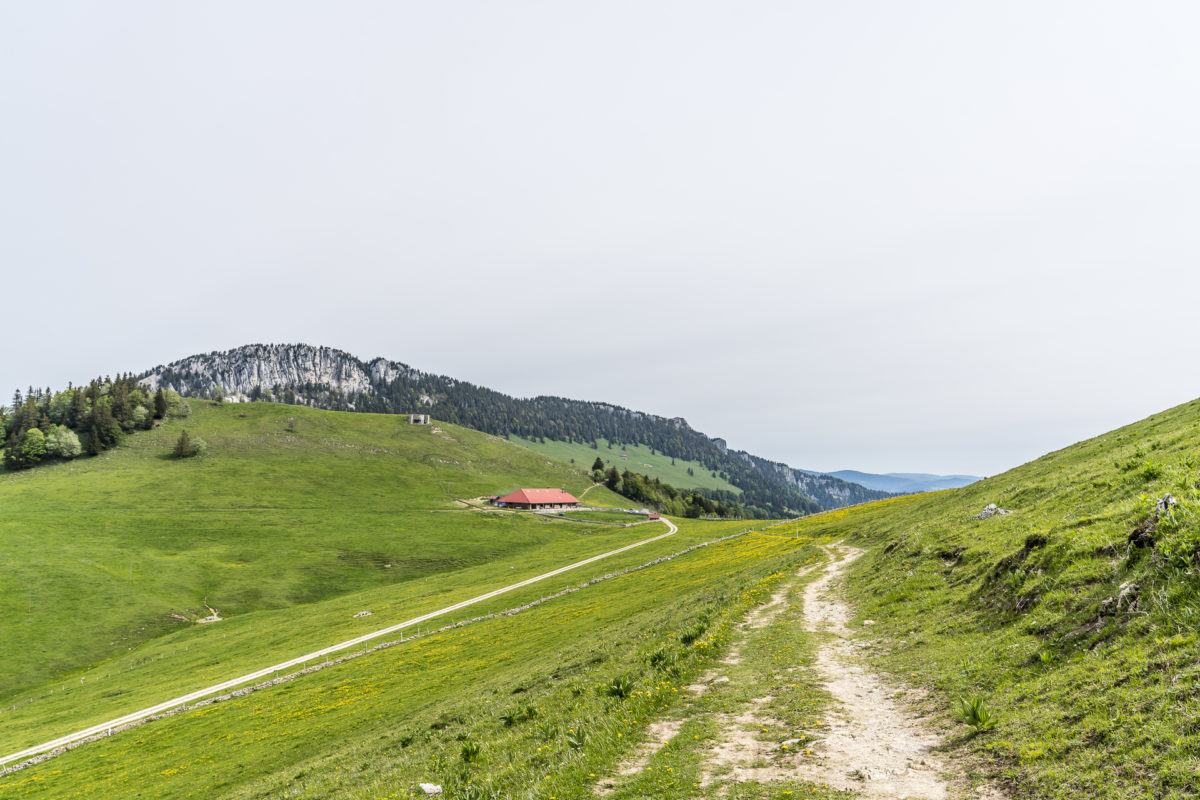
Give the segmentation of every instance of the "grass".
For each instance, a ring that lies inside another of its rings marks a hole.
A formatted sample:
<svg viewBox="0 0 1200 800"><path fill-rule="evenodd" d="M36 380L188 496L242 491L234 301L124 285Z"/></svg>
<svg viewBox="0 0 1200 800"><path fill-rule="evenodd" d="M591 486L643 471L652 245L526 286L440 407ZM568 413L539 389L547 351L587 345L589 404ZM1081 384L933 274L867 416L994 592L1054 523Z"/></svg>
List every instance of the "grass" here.
<svg viewBox="0 0 1200 800"><path fill-rule="evenodd" d="M228 620L257 611L293 608L383 587L413 584L522 554L533 562L535 550L551 547L557 559L576 548L579 527L531 516L481 512L457 507L454 499L496 493L517 485L551 485L582 494L592 482L576 471L491 436L443 424L439 433L392 415L343 414L272 404L214 406L193 400L193 416L129 438L123 446L100 457L0 476L0 619L0 709L35 687L48 685L95 664L136 654L145 643L186 629L212 605ZM180 461L167 455L183 427L209 442L208 455ZM587 491L588 500L611 501L614 496L601 487Z"/></svg>
<svg viewBox="0 0 1200 800"><path fill-rule="evenodd" d="M559 462L589 471L597 456L605 460L605 468L615 466L621 471L627 470L657 478L677 488L692 488L715 489L741 493L740 489L718 476L714 477L712 472L698 462L675 459L657 452L652 455L650 447L642 445L628 445L608 447L608 440L598 439L598 449L592 449L591 444L549 440L541 442L511 436L511 441L522 446L543 454ZM620 458L623 452L628 458ZM693 474L689 475L689 467Z"/></svg>
<svg viewBox="0 0 1200 800"><path fill-rule="evenodd" d="M619 511L575 511L561 513L562 517L574 520L628 524L646 521L646 517Z"/></svg>
<svg viewBox="0 0 1200 800"><path fill-rule="evenodd" d="M594 504L629 504L571 469L497 439L443 424L441 434L385 416L350 415L260 404L218 407L197 403L192 417L137 436L105 457L0 476L4 564L21 572L22 582L0 586L0 595L20 622L0 633L11 676L0 713L0 750L14 750L615 547L652 536L661 526L616 527L465 507L458 500L526 485L561 485ZM744 535L577 591L520 613L414 639L264 690L142 726L0 779L0 796L259 796L283 793L322 797L407 796L417 780L435 779L469 797L468 784L524 796L576 796L634 747L650 719L681 704L680 687L721 653L736 620L814 552L807 539L775 534ZM677 535L487 602L437 624L517 607L562 589L747 529L749 522L681 520ZM210 442L209 455L185 462L164 457L183 426ZM597 511L571 515L589 522L630 521L626 513ZM225 620L206 626L180 621L207 613L206 603L220 609ZM132 555L132 575L120 569Z"/></svg>
<svg viewBox="0 0 1200 800"><path fill-rule="evenodd" d="M628 779L612 781L612 800L653 797L657 800L688 800L699 797L726 797L744 800L766 800L851 798L857 795L795 779L759 781L733 777L727 767L712 763L712 752L729 734L730 720L753 709L753 736L767 744L768 757L758 766L767 767L799 757L800 761L817 758L811 746L822 737L829 698L815 672L810 669L816 653L816 637L804 631L800 596L807 582L819 576L819 571L796 581L790 573L773 576L772 591L790 583L789 604L767 627L727 633L719 643L722 647L738 645L738 663L717 663L717 672L729 681L717 682L701 695L686 695L664 715L683 722L678 734L649 760L644 769ZM794 566L804 567L824 560L820 553L806 548L805 557ZM755 605L767 599L767 591L753 596ZM733 619L743 609L729 609ZM782 533L781 527L766 532Z"/></svg>
<svg viewBox="0 0 1200 800"><path fill-rule="evenodd" d="M402 584L362 591L297 608L266 610L237 616L216 624L187 626L56 681L44 683L16 695L0 716L0 751L8 753L220 681L419 615L595 554L658 534L663 527L609 528L584 536L577 526L560 523L556 526L572 531L561 540L530 551L456 572L450 582L442 574ZM453 621L503 611L589 579L675 552L689 545L746 529L747 524L685 522L679 534L529 587L506 594L425 626L425 630ZM354 618L361 609L373 611L370 617Z"/></svg>
<svg viewBox="0 0 1200 800"><path fill-rule="evenodd" d="M464 797L468 783L511 797L577 797L587 793L596 778L635 747L649 719L682 703L680 687L710 663L728 640L734 621L769 594L788 573L815 555L807 540L759 533L697 550L635 574L612 579L508 618L490 620L413 641L259 692L150 724L61 755L46 763L0 779L3 797L126 797L150 786L157 798L196 796L238 798L286 795L300 797L409 797L420 780L440 783ZM691 523L691 536L735 530L730 523ZM685 646L679 634L702 622L705 634ZM479 745L463 760L465 741ZM670 659L654 659L665 650Z"/></svg>
<svg viewBox="0 0 1200 800"><path fill-rule="evenodd" d="M1 797L411 797L418 781L442 782L453 797L558 798L585 796L637 750L652 719L676 719L681 731L634 776L614 781L614 799L725 796L733 798L846 797L803 782L745 783L711 767L708 754L735 713L764 705L758 737L779 745L819 738L828 700L811 670L814 639L802 631L795 604L766 628L746 632L739 663L721 667L731 680L698 697L683 691L733 642L736 621L820 555L812 544L843 539L867 550L850 570L847 590L866 643L865 657L898 685L918 684L927 690L923 710L948 731L944 755L972 778L987 772L1021 798L1195 798L1200 780L1200 555L1200 401L1059 451L964 489L897 498L825 513L704 548L629 575L604 581L522 612L411 641L275 687L138 728L0 779ZM135 654L100 664L131 668L102 678L95 671L67 696L27 687L18 707L0 713L0 734L15 742L47 715L64 724L206 674L223 670L233 642L261 644L263 655L435 606L539 569L565 553L601 552L615 542L645 538L647 527L587 529L575 523L453 509L452 497L495 493L507 487L478 488L465 449L453 469L465 490L421 497L435 539L463 520L467 554L492 531L502 552L398 581L385 580L304 603L251 609L218 625L189 627L144 642ZM506 608L619 566L633 565L744 528L747 522L684 521L679 535L493 605ZM26 514L70 493L73 483L49 474L58 490L11 499L44 478L27 473L2 478L0 502ZM72 529L60 521L42 543L46 553L70 542ZM987 698L973 712L974 730L955 721L960 699ZM319 505L329 517L346 507L353 525L367 525L332 492ZM92 477L84 479L78 497L104 511ZM1015 512L985 520L971 518L990 502ZM521 462L550 480L555 464ZM1129 536L1140 529L1153 546L1134 547ZM1178 501L1156 512L1156 501L1169 491ZM495 462L517 459L502 441ZM365 622L350 616L361 607L377 611ZM474 434L447 428L460 445ZM351 435L331 432L323 441L343 442ZM379 505L398 496L381 487Z"/></svg>
<svg viewBox="0 0 1200 800"><path fill-rule="evenodd" d="M922 684L931 691L928 709L952 725L958 698L984 697L997 722L985 736L959 726L947 745L954 754L971 758L1007 783L1013 796L1035 798L1195 798L1200 779L1200 653L1200 586L1196 553L1200 535L1200 472L1200 402L1191 402L962 489L894 499L814 516L796 526L802 535L844 538L868 549L852 570L849 588L860 618L878 622L863 632L877 641L871 660L904 681ZM1152 516L1156 498L1172 493L1180 505L1157 524L1154 547L1130 546L1129 536ZM990 502L1015 513L984 520L971 519Z"/></svg>

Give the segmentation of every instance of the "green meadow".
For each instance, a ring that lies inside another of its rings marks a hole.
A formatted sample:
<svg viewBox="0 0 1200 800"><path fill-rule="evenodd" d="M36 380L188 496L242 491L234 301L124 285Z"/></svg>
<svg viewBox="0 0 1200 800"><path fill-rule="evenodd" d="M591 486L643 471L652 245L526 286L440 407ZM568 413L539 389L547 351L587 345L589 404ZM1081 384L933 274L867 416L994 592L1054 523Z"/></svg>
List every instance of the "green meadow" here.
<svg viewBox="0 0 1200 800"><path fill-rule="evenodd" d="M13 580L0 587L6 625L0 633L0 651L6 654L0 747L5 754L256 669L665 532L658 523L621 527L484 508L462 500L531 485L562 486L596 506L629 504L575 470L497 438L449 425L411 426L400 416L345 414L270 404L217 405L192 401L192 415L130 437L120 448L97 458L0 475L0 558ZM433 642L458 635L524 637L513 618L500 618L429 637L429 629L517 607L555 592L748 529L749 523L686 520L675 535L489 600L423 626L424 637L390 648L265 691L279 699L300 683L317 687L336 673L352 681L362 665L385 663L390 654L425 659ZM626 575L523 613L548 615L548 607L589 597L620 625L639 625L659 614L633 591L614 603L606 592L636 579ZM410 676L393 700L399 710L461 701L465 685L407 663ZM107 796L173 796L163 768L149 774L123 769ZM553 621L544 659L558 659L560 642L602 650L606 628L582 620L566 631ZM42 776L61 774L59 759L0 780L0 796L46 785ZM179 460L168 454L184 428L209 444L203 457ZM76 784L55 783L49 794L98 791L90 774ZM211 776L192 770L179 786L208 794ZM146 731L203 718L204 710L146 725ZM494 651L480 644L475 669L461 675L474 681ZM637 520L618 512L590 511L582 521ZM308 756L322 751L329 729L312 730ZM771 555L782 557L797 544L771 538ZM136 749L143 744L140 728L117 737ZM683 603L662 621L686 619L695 610ZM744 581L770 568L751 559ZM212 607L223 617L218 623L196 624ZM699 573L686 578L695 598L704 579ZM509 665L509 676L524 672L519 659Z"/></svg>
<svg viewBox="0 0 1200 800"><path fill-rule="evenodd" d="M956 792L988 778L1015 798L1196 798L1200 777L1200 503L1200 400L1062 450L964 489L890 499L745 532L760 523L684 520L676 535L466 609L432 627L520 606L574 588L519 612L425 635L255 692L137 727L0 778L0 797L400 798L422 796L418 782L442 784L448 797L556 800L603 792L613 799L856 797L790 778L742 781L713 759L735 718L752 708L768 766L806 760L822 735L830 701L811 666L820 635L805 633L799 615L800 569L825 560L819 545L842 540L865 550L843 584L865 661L896 685L923 688L919 710L944 736L940 754ZM204 407L186 421L210 441L209 456L185 463L160 458L183 423L174 422L101 459L3 477L5 564L16 541L24 559L64 560L81 573L72 519L97 554L114 541L100 585L150 620L164 607L205 614L200 589L228 618L218 624L167 623L106 647L75 620L57 619L24 633L49 652L66 651L51 636L90 642L100 656L38 675L40 661L8 649L29 676L0 709L0 739L6 752L656 534L662 525L587 525L621 518L614 512L574 512L567 518L466 508L458 500L536 483L587 490L588 478L545 456L447 425L441 434L381 418L272 406ZM189 535L171 496L183 510L241 502L248 526L203 522L218 532L169 559L168 534ZM373 550L388 560L343 561L310 530L294 531L303 507L327 543L367 542L370 527L386 532ZM104 598L50 570L40 580L78 610L105 618ZM743 629L738 622L778 591L793 599L765 628ZM997 720L993 729L975 732L954 719L959 700L980 702ZM307 573L270 560L325 565L325 593L297 591ZM186 552L220 576L221 606L188 569ZM243 606L231 601L256 573L273 588ZM127 550L147 559L142 588L119 569ZM7 615L45 613L6 584ZM655 753L642 748L668 722L676 733ZM730 679L701 692L686 688L716 670ZM163 505L139 508L134 489L145 484ZM974 520L989 502L1013 513ZM40 539L27 529L39 515L49 520ZM176 467L211 479L173 479ZM338 472L358 469L357 487ZM271 490L277 504L255 506ZM592 489L608 505L622 500Z"/></svg>
<svg viewBox="0 0 1200 800"><path fill-rule="evenodd" d="M511 441L561 462L589 472L597 456L604 460L606 469L615 465L621 471L625 470L646 475L681 489L713 489L741 493L739 489L696 462L674 459L661 453L652 453L649 447L638 444L614 445L610 450L608 440L602 439L597 440L598 449L593 449L590 444L549 440L542 442L512 436ZM623 452L628 458L621 458Z"/></svg>
<svg viewBox="0 0 1200 800"><path fill-rule="evenodd" d="M734 622L765 597L800 564L817 556L806 539L752 532L571 593L512 617L487 620L411 641L261 691L169 718L85 746L0 779L2 796L63 798L96 796L213 797L409 797L417 782L430 781L451 787L457 796L507 796L469 793L468 784L516 796L573 797L638 742L649 719L682 703L680 688L723 650ZM693 522L676 537L665 539L677 548L744 530L744 524ZM465 744L479 745L478 755L464 759Z"/></svg>
<svg viewBox="0 0 1200 800"><path fill-rule="evenodd" d="M402 416L335 413L266 403L219 406L192 400L193 415L129 437L121 447L102 456L20 472L0 472L0 615L7 622L0 630L0 704L7 705L27 688L63 678L96 663L134 653L146 642L188 628L213 607L227 620L258 611L293 608L376 588L426 581L467 569L557 545L556 555L573 551L575 527L528 515L485 513L463 508L454 501L526 485L562 485L579 495L592 483L578 472L496 438L452 426L410 426ZM168 454L184 428L210 444L206 456L179 461ZM620 500L599 486L588 491L589 502Z"/></svg>
<svg viewBox="0 0 1200 800"><path fill-rule="evenodd" d="M637 515L619 511L589 510L585 511L573 511L563 512L560 516L565 519L580 521L603 522L621 524L629 524L645 522L647 518L643 515Z"/></svg>

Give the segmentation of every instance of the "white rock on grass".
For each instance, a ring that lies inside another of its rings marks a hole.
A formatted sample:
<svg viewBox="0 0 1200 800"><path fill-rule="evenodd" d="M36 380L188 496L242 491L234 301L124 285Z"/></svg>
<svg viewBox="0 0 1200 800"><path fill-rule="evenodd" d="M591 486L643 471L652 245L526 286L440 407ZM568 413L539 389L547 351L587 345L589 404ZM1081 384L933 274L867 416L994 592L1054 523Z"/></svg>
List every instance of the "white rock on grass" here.
<svg viewBox="0 0 1200 800"><path fill-rule="evenodd" d="M982 512L972 517L978 520L987 519L993 516L1000 515L1005 515L1013 513L1012 511L1000 508L995 504L988 504Z"/></svg>

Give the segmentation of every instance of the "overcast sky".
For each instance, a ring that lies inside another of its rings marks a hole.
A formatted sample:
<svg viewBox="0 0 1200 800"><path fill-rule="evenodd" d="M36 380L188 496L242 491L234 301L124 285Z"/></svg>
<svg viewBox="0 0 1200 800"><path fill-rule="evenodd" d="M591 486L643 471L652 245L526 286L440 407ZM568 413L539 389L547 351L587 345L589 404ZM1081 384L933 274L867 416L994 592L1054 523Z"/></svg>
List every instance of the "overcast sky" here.
<svg viewBox="0 0 1200 800"><path fill-rule="evenodd" d="M393 359L523 396L551 394L612 402L686 420L733 446L809 469L991 473L1200 395L1200 47L1200 5L1181 2L542 2L0 2L0 7L0 256L5 304L0 397L28 384L56 386L251 342L310 342Z"/></svg>

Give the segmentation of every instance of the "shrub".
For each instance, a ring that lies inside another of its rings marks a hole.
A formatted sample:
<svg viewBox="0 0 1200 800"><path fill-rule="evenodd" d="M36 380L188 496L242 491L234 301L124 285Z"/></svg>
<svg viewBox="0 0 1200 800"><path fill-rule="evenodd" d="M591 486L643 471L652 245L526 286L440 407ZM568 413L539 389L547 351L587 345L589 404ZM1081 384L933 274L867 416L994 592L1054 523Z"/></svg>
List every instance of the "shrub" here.
<svg viewBox="0 0 1200 800"><path fill-rule="evenodd" d="M528 704L522 706L518 709L513 710L500 715L500 718L506 727L511 727L516 724L535 719L538 715L537 709Z"/></svg>
<svg viewBox="0 0 1200 800"><path fill-rule="evenodd" d="M993 729L996 723L996 717L986 708L983 698L975 697L970 700L959 698L956 716L963 724L972 729L973 733L978 734Z"/></svg>
<svg viewBox="0 0 1200 800"><path fill-rule="evenodd" d="M64 426L55 426L46 437L46 444L47 454L53 457L68 459L74 458L80 455L82 451L80 440L75 432Z"/></svg>
<svg viewBox="0 0 1200 800"><path fill-rule="evenodd" d="M198 438L192 439L185 428L180 434L173 449L173 454L178 458L187 458L203 454L207 448L207 444L202 439Z"/></svg>
<svg viewBox="0 0 1200 800"><path fill-rule="evenodd" d="M625 676L619 676L609 681L611 682L603 687L603 694L621 699L629 697L634 692L634 684L633 680Z"/></svg>
<svg viewBox="0 0 1200 800"><path fill-rule="evenodd" d="M686 645L690 645L702 636L707 629L706 619L700 619L702 620L693 625L681 634L679 638L682 644Z"/></svg>
<svg viewBox="0 0 1200 800"><path fill-rule="evenodd" d="M565 737L566 742L571 749L579 750L583 748L586 740L586 731L582 726L577 724L575 727L567 730Z"/></svg>
<svg viewBox="0 0 1200 800"><path fill-rule="evenodd" d="M191 408L187 401L183 399L180 395L172 390L168 390L166 394L167 405L166 408L166 415L170 417L179 418L184 418L190 415Z"/></svg>
<svg viewBox="0 0 1200 800"><path fill-rule="evenodd" d="M1147 462L1140 472L1139 476L1143 482L1149 483L1162 477L1164 473L1162 466L1154 462Z"/></svg>
<svg viewBox="0 0 1200 800"><path fill-rule="evenodd" d="M664 648L660 648L651 655L649 659L649 663L651 667L657 670L665 672L673 671L678 667L679 659L678 654L672 650Z"/></svg>

